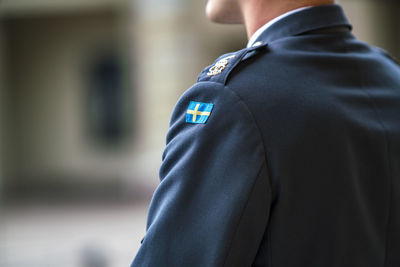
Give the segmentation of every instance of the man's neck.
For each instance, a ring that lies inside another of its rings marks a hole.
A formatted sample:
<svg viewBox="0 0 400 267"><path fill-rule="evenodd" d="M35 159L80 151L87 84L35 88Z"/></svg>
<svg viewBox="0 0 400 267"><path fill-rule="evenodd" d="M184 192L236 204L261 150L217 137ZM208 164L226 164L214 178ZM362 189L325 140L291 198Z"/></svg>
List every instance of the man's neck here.
<svg viewBox="0 0 400 267"><path fill-rule="evenodd" d="M303 7L310 6L314 6L328 4L333 4L335 0L306 0L292 1L272 0L268 1L262 0L253 0L249 1L242 1L241 5L243 18L248 38L249 38L261 27L269 21L287 12Z"/></svg>

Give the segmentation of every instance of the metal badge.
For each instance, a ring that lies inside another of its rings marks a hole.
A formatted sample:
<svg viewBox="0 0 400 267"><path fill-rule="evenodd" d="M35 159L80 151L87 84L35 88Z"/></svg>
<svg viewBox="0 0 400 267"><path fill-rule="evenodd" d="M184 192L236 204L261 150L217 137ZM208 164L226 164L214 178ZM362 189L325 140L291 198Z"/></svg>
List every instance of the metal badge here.
<svg viewBox="0 0 400 267"><path fill-rule="evenodd" d="M231 55L233 56L226 57L218 61L214 66L210 68L207 74L209 76L214 76L220 74L225 69L229 62L229 59L231 59L235 57L235 55Z"/></svg>

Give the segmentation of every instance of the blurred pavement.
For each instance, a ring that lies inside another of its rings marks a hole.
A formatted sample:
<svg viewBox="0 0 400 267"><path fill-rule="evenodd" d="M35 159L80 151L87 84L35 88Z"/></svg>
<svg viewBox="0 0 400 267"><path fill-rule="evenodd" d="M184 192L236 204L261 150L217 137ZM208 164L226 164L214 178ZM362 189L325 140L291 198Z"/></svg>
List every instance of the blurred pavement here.
<svg viewBox="0 0 400 267"><path fill-rule="evenodd" d="M32 206L26 205L19 207L10 207L2 212L0 234L0 267L11 267L56 267L116 267L129 266L140 245L140 241L145 233L145 221L147 209L147 204L135 205L85 205L81 206L73 205L51 205Z"/></svg>

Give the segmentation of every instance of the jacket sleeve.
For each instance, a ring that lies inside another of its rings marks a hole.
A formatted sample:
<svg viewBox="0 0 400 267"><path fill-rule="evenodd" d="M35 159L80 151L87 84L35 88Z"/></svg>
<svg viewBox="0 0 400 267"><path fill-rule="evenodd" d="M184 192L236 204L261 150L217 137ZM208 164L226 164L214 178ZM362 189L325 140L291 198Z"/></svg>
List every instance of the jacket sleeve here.
<svg viewBox="0 0 400 267"><path fill-rule="evenodd" d="M250 112L244 102L230 89L220 84L209 82L200 82L185 92L177 103L172 116L162 163L159 174L161 182L154 194L149 209L146 235L131 267L192 267L251 266L257 252L267 226L271 201L271 192L262 138ZM191 100L214 105L206 123L195 124L186 121L186 114Z"/></svg>

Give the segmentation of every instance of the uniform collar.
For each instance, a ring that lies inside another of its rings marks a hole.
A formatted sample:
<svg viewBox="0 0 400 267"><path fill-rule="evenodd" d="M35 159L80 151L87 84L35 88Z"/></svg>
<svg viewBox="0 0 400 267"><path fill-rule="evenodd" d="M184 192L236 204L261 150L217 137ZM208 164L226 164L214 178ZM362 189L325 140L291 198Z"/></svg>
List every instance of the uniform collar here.
<svg viewBox="0 0 400 267"><path fill-rule="evenodd" d="M268 25L264 31L260 32L256 38L253 38L251 45L257 45L261 42L268 43L281 38L302 34L311 31L326 28L344 26L351 30L352 26L348 21L341 6L334 4L329 5L323 5L306 8L287 14L270 25Z"/></svg>
<svg viewBox="0 0 400 267"><path fill-rule="evenodd" d="M248 42L247 46L248 48L252 46L256 41L260 35L275 23L280 20L288 16L300 11L301 11L311 7L310 6L306 7L302 7L297 9L292 10L281 15L269 21L257 30L251 37Z"/></svg>

